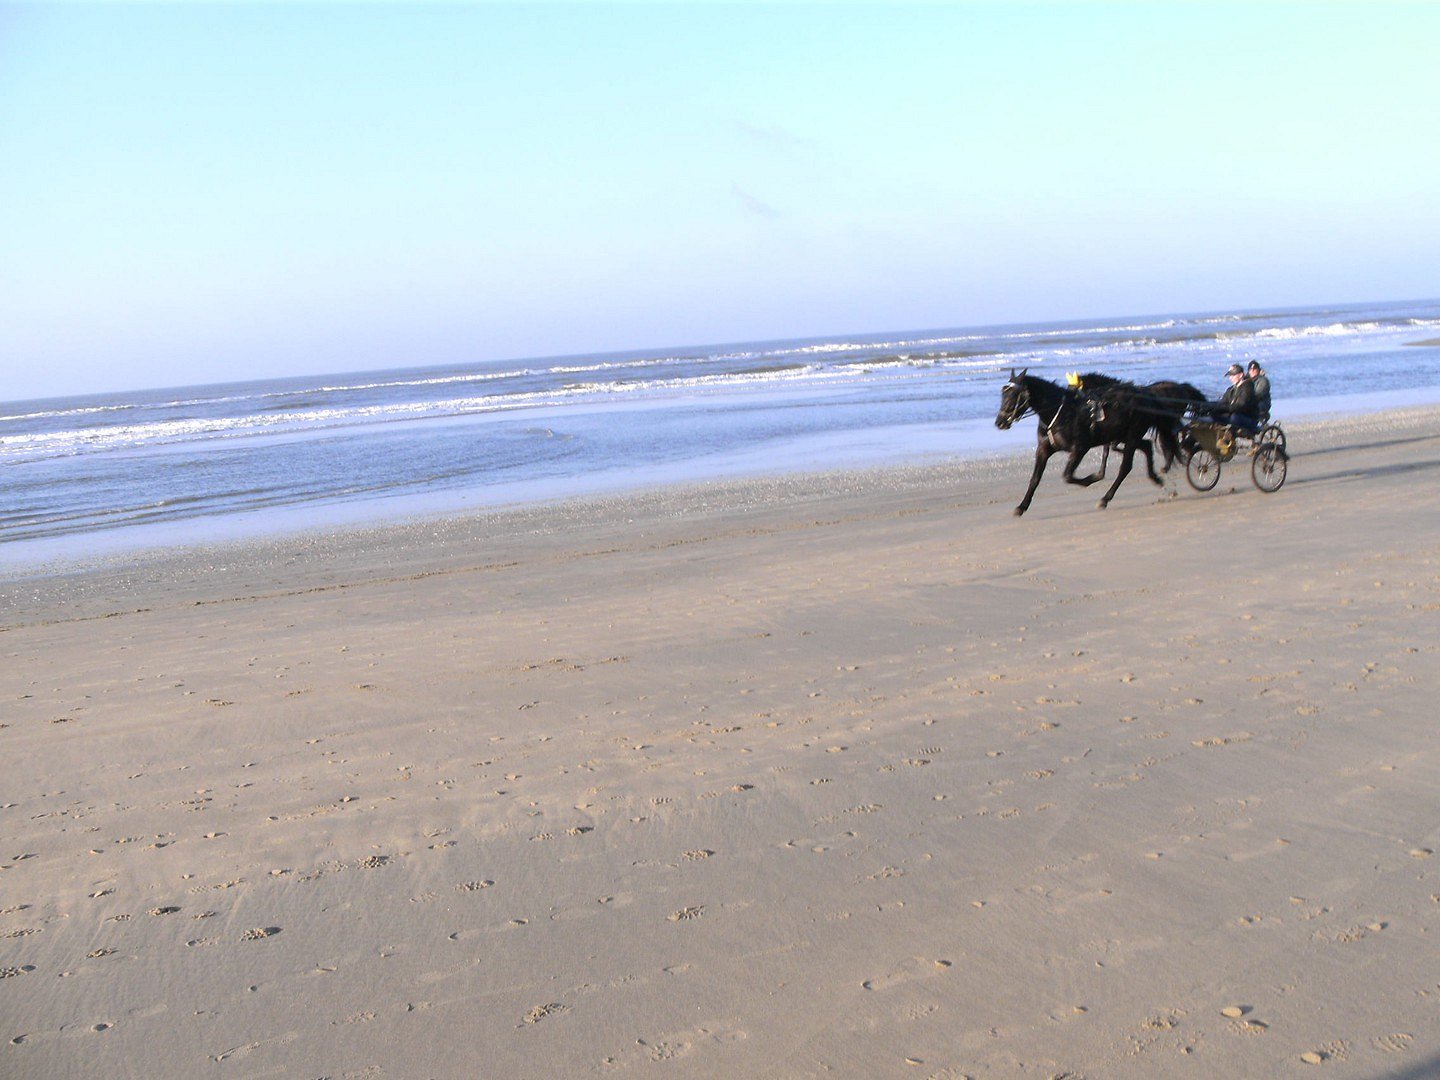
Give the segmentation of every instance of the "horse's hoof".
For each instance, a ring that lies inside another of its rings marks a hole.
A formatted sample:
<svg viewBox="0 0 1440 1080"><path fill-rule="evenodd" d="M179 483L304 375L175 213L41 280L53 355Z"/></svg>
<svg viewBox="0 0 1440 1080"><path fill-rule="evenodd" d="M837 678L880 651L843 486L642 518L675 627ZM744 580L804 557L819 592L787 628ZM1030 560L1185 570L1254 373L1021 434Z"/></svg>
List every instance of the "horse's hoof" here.
<svg viewBox="0 0 1440 1080"><path fill-rule="evenodd" d="M1097 504L1098 508L1103 510L1107 508L1108 504L1108 500L1102 499Z"/></svg>
<svg viewBox="0 0 1440 1080"><path fill-rule="evenodd" d="M1013 516L1022 516L1025 512L1026 508L1022 507L1016 507L1013 511Z"/></svg>

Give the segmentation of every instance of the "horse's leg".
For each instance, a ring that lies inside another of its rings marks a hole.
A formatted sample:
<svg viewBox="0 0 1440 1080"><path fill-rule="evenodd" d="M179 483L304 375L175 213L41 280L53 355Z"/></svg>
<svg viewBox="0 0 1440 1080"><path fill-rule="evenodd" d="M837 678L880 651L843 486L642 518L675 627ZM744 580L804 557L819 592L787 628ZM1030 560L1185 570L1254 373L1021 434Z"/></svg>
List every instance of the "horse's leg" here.
<svg viewBox="0 0 1440 1080"><path fill-rule="evenodd" d="M1136 442L1137 449L1144 453L1149 479L1159 486L1163 486L1164 480L1155 472L1153 453L1153 448L1151 440L1147 438L1142 438Z"/></svg>
<svg viewBox="0 0 1440 1080"><path fill-rule="evenodd" d="M1118 475L1109 489L1098 503L1099 508L1104 509L1112 499L1118 488L1131 470L1136 447L1134 445L1127 443Z"/></svg>
<svg viewBox="0 0 1440 1080"><path fill-rule="evenodd" d="M1013 511L1016 516L1022 515L1028 510L1049 458L1053 452L1048 441L1040 443L1037 447L1034 465L1028 488L1023 498Z"/></svg>
<svg viewBox="0 0 1440 1080"><path fill-rule="evenodd" d="M1084 457L1092 447L1088 445L1082 444L1077 446L1071 451L1064 470L1063 476L1066 482L1082 486L1088 486L1103 478L1098 473L1082 477L1075 476L1075 472Z"/></svg>

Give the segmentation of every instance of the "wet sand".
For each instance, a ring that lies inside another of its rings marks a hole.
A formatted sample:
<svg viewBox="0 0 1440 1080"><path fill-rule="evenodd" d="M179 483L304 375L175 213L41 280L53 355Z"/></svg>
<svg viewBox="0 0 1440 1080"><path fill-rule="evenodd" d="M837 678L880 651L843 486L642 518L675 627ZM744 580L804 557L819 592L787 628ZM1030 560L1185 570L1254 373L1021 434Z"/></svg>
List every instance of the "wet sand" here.
<svg viewBox="0 0 1440 1080"><path fill-rule="evenodd" d="M0 1076L895 1077L1424 1076L1439 1070L1440 754L1433 717L1440 694L1440 409L1292 426L1290 479L1277 495L1259 494L1238 459L1208 496L1131 477L1107 512L1051 471L1024 519L1011 516L1029 473L1025 457L725 485L144 558L96 570L0 583Z"/></svg>

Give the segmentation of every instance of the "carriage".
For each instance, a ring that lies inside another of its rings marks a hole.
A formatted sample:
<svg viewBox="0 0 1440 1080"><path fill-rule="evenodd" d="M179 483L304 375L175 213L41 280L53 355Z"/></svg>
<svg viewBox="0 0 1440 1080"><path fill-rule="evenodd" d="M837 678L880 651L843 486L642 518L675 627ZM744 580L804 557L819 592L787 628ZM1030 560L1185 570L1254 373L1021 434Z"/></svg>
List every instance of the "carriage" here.
<svg viewBox="0 0 1440 1080"><path fill-rule="evenodd" d="M1206 492L1212 490L1219 482L1222 464L1231 461L1244 449L1249 454L1252 480L1259 490L1266 493L1278 491L1286 479L1288 458L1285 433L1279 424L1266 421L1257 431L1251 432L1241 427L1192 419L1181 428L1181 446L1186 455L1186 478L1195 491Z"/></svg>

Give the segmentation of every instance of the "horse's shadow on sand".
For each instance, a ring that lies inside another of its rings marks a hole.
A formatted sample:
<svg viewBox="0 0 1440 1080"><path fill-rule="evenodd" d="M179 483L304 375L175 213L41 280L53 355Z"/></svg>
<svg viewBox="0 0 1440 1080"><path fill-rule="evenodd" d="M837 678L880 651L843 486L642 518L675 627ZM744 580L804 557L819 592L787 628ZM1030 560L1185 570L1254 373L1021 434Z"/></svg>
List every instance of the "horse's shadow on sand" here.
<svg viewBox="0 0 1440 1080"><path fill-rule="evenodd" d="M1391 1071L1373 1075L1372 1080L1433 1080L1440 1075L1440 1055L1435 1055L1426 1060Z"/></svg>
<svg viewBox="0 0 1440 1080"><path fill-rule="evenodd" d="M1368 468L1356 468L1295 478L1286 486L1300 486L1311 484L1340 481L1377 479L1384 477L1426 472L1440 469L1440 458L1426 461L1412 461ZM1308 459L1314 455L1308 452L1303 456ZM1334 451L1321 451L1318 453L1328 453Z"/></svg>
<svg viewBox="0 0 1440 1080"><path fill-rule="evenodd" d="M1324 448L1305 451L1305 457L1319 457L1331 454L1353 452L1351 451L1382 449L1434 441L1434 436L1425 435L1383 439L1365 443L1346 443Z"/></svg>

